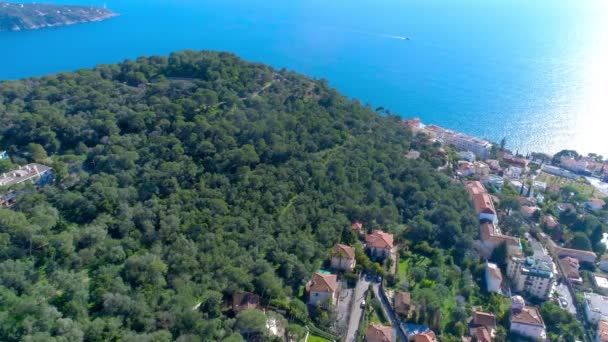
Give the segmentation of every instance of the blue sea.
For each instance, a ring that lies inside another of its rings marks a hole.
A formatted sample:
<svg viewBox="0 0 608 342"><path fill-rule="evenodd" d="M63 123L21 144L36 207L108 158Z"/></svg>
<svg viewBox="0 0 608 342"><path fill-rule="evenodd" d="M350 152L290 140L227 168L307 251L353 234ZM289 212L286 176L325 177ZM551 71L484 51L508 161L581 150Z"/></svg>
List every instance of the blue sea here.
<svg viewBox="0 0 608 342"><path fill-rule="evenodd" d="M121 16L104 22L35 31L0 33L0 79L17 79L117 62L142 55L164 55L181 49L202 49L231 51L250 61L262 62L325 79L345 94L375 107L382 106L403 117L419 117L426 123L432 123L496 141L506 136L508 148L522 152L535 151L555 152L565 148L608 155L608 19L608 0L262 0L62 0L57 3L106 5Z"/></svg>

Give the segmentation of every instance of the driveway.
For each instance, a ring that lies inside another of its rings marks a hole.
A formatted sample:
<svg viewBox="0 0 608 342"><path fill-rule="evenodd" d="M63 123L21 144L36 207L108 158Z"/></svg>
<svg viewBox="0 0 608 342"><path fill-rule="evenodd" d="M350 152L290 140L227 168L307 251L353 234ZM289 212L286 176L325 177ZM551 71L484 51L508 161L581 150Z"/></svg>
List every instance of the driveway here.
<svg viewBox="0 0 608 342"><path fill-rule="evenodd" d="M336 322L335 331L338 335L342 336L346 334L348 328L350 315L351 315L351 304L353 296L355 289L351 289L347 288L346 282L342 282L342 289L341 289L336 307Z"/></svg>
<svg viewBox="0 0 608 342"><path fill-rule="evenodd" d="M371 283L364 278L365 277L360 277L354 290L352 299L352 303L347 331L346 336L344 340L346 342L355 342L359 325L363 312L363 311L360 307L362 302L365 298L366 291Z"/></svg>
<svg viewBox="0 0 608 342"><path fill-rule="evenodd" d="M566 285L562 283L560 285L556 285L555 287L555 291L558 295L560 298L564 298L568 303L567 307L566 308L569 312L576 316L577 315L577 311L575 306L574 306L572 298L570 293Z"/></svg>
<svg viewBox="0 0 608 342"><path fill-rule="evenodd" d="M376 296L380 302L385 315L389 320L394 332L393 336L395 336L397 341L404 341L402 342L408 341L407 337L400 328L401 323L397 317L393 309L390 304L384 295L385 294L381 294L382 289L380 288L380 284L375 283L377 284L373 284L373 290Z"/></svg>

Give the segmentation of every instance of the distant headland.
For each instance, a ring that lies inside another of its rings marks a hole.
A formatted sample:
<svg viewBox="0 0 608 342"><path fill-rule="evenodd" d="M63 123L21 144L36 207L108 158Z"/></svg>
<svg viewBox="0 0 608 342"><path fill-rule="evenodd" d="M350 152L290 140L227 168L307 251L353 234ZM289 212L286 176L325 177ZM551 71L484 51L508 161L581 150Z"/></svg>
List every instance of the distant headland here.
<svg viewBox="0 0 608 342"><path fill-rule="evenodd" d="M105 8L88 6L57 5L51 4L27 3L18 3L0 2L0 31L13 31L30 30L92 22L101 21L117 16L117 14Z"/></svg>

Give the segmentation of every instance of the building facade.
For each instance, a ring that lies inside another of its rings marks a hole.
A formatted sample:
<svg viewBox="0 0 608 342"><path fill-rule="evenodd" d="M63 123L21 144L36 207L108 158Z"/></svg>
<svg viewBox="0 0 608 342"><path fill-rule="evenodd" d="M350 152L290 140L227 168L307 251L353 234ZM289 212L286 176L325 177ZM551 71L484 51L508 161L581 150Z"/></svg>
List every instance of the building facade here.
<svg viewBox="0 0 608 342"><path fill-rule="evenodd" d="M588 322L593 324L597 324L601 321L608 322L608 297L593 293L584 293L584 304L586 315Z"/></svg>
<svg viewBox="0 0 608 342"><path fill-rule="evenodd" d="M542 299L548 299L553 291L556 278L555 276L556 272L555 265L551 262L547 260L535 259L531 257L523 258L511 257L508 262L507 273L512 282L514 289L519 292L525 292L535 297Z"/></svg>

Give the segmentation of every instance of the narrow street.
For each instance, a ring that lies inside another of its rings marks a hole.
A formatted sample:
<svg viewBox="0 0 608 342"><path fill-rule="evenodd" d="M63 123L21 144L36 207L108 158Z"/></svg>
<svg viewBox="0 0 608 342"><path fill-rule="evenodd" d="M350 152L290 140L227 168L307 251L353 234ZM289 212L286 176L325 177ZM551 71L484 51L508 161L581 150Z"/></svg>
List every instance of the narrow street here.
<svg viewBox="0 0 608 342"><path fill-rule="evenodd" d="M354 290L352 301L352 305L351 309L350 318L346 335L344 342L352 342L356 341L356 338L359 324L363 311L360 306L362 302L365 298L365 293L369 286L370 282L365 279L364 277L360 277Z"/></svg>
<svg viewBox="0 0 608 342"><path fill-rule="evenodd" d="M385 315L388 319L395 333L394 336L396 336L398 341L406 342L408 340L403 331L400 327L400 322L395 313L392 307L383 294L381 294L380 284L374 283L373 288L374 293L380 302Z"/></svg>

